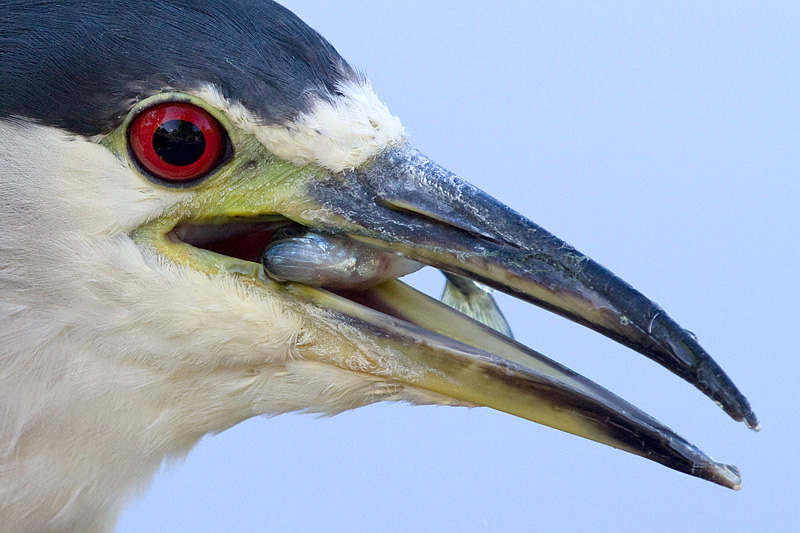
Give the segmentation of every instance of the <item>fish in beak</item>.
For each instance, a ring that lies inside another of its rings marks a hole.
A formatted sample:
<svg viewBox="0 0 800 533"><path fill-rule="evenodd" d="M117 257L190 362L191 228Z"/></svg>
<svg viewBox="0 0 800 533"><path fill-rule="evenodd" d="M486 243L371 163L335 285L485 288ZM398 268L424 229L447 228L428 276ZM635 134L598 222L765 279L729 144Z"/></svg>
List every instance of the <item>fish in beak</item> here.
<svg viewBox="0 0 800 533"><path fill-rule="evenodd" d="M643 354L697 387L736 420L758 430L758 421L746 399L691 333L678 325L660 307L605 268L529 220L448 171L404 142L393 145L358 168L336 172L311 165L297 166L272 155L253 136L237 130L221 112L210 110L229 130L236 155L215 177L193 190L191 199L133 232L134 241L177 263L212 275L228 274L307 317L307 327L317 331L317 347L307 349L301 356L386 379L460 405L487 406L636 454L675 469L737 490L741 482L737 468L716 462L660 422L589 380L497 331L395 279L426 264L447 273L451 280L468 280L506 293L577 322ZM126 123L104 142L124 158ZM354 368L347 356L331 356L359 351L371 363Z"/></svg>

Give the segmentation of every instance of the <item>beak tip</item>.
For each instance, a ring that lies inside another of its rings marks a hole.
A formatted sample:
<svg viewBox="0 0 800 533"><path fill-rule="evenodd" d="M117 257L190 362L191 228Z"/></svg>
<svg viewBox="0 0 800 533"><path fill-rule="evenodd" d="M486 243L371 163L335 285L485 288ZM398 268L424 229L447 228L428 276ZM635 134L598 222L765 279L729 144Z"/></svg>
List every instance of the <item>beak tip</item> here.
<svg viewBox="0 0 800 533"><path fill-rule="evenodd" d="M751 412L746 419L745 422L748 428L756 432L761 432L761 426L754 413Z"/></svg>
<svg viewBox="0 0 800 533"><path fill-rule="evenodd" d="M737 491L741 489L742 483L741 474L739 468L734 465L717 462L707 456L705 456L688 471L683 471L686 473L724 487Z"/></svg>
<svg viewBox="0 0 800 533"><path fill-rule="evenodd" d="M754 412L745 398L740 395L742 400L744 401L744 405L736 413L731 415L735 420L744 422L747 428L756 432L761 431L761 425L756 414ZM726 406L722 406L727 412Z"/></svg>
<svg viewBox="0 0 800 533"><path fill-rule="evenodd" d="M742 483L740 472L736 466L732 465L716 463L713 466L709 480L736 491L740 491Z"/></svg>

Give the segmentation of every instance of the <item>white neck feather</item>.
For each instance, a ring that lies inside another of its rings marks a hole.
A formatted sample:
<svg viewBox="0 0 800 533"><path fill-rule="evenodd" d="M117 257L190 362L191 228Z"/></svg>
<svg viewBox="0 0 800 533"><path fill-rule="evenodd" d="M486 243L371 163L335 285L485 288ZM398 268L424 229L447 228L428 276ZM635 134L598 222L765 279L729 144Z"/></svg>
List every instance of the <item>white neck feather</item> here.
<svg viewBox="0 0 800 533"><path fill-rule="evenodd" d="M299 410L336 412L385 398L379 379L302 359L306 346L322 343L299 315L229 279L209 276L166 264L137 248L126 233L184 199L186 193L160 190L146 183L102 146L40 126L0 121L0 358L0 529L11 531L94 531L112 529L119 511L132 492L145 487L164 459L185 454L203 435L223 430L251 416Z"/></svg>

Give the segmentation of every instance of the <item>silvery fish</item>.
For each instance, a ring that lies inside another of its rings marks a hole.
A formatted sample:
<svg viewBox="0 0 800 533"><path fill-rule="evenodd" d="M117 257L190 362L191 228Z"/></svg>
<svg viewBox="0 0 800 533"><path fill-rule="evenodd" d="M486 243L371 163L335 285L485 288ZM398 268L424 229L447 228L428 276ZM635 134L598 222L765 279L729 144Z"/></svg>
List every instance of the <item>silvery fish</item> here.
<svg viewBox="0 0 800 533"><path fill-rule="evenodd" d="M342 236L325 235L308 231L296 226L288 226L277 231L271 243L267 246L262 255L262 264L266 273L271 277L280 281L292 281L311 286L336 289L363 290L385 281L409 274L422 268L422 264L391 253L384 252Z"/></svg>
<svg viewBox="0 0 800 533"><path fill-rule="evenodd" d="M320 234L292 225L279 229L263 253L262 262L266 273L271 277L280 281L291 281L313 286L335 289L362 290L378 284L419 270L424 265L390 253L380 251L346 237ZM441 301L447 305L511 338L513 334L505 318L494 300L491 289L467 278L442 271L447 279Z"/></svg>

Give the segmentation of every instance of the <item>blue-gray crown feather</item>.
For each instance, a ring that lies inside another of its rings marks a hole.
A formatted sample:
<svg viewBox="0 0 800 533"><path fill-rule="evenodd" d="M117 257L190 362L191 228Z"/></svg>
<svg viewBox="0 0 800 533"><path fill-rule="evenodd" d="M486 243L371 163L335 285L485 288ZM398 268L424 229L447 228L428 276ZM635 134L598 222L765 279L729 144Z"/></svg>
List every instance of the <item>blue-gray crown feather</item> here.
<svg viewBox="0 0 800 533"><path fill-rule="evenodd" d="M325 39L285 8L270 0L0 0L0 117L21 116L83 135L101 134L112 130L135 102L162 90L193 90L208 82L220 86L224 96L240 101L266 123L281 123L308 109L314 97L330 98L339 83L358 76Z"/></svg>

